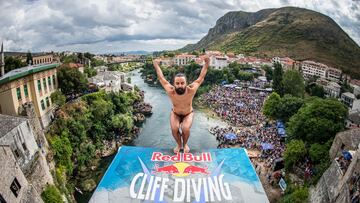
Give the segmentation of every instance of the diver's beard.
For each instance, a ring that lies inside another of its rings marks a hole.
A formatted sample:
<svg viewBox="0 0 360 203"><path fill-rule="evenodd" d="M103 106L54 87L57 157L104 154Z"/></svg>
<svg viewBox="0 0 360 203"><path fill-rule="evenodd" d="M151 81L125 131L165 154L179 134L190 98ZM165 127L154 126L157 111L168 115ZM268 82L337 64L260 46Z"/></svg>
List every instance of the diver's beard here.
<svg viewBox="0 0 360 203"><path fill-rule="evenodd" d="M179 95L183 95L185 92L185 88L175 88L176 93Z"/></svg>

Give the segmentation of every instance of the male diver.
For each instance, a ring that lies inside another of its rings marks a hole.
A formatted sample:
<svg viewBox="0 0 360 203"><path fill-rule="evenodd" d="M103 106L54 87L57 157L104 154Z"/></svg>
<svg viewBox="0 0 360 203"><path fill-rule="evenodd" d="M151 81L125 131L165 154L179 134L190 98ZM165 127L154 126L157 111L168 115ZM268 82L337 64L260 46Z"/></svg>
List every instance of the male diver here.
<svg viewBox="0 0 360 203"><path fill-rule="evenodd" d="M195 81L188 85L185 74L181 73L176 74L173 80L173 85L168 82L165 78L160 68L159 64L160 60L156 59L152 61L157 74L158 79L165 90L171 101L173 106L170 115L170 122L172 134L177 144L177 146L173 149L174 153L179 153L180 149L183 147L185 153L189 153L190 149L187 143L190 135L190 129L192 125L193 119L194 114L192 106L193 97L201 84L203 82L208 69L209 63L209 57L204 58L205 63L201 71L199 77Z"/></svg>

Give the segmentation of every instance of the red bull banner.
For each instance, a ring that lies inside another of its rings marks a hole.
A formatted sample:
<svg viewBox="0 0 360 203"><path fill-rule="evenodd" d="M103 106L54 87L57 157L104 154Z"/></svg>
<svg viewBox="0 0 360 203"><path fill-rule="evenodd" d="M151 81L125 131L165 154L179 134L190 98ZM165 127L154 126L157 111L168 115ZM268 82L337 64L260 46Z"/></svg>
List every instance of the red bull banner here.
<svg viewBox="0 0 360 203"><path fill-rule="evenodd" d="M168 149L163 149L136 147L122 146L119 150L91 198L90 202L94 203L131 202L194 202L239 202L263 203L269 202L258 177L252 165L245 149L241 148L213 149L175 154Z"/></svg>

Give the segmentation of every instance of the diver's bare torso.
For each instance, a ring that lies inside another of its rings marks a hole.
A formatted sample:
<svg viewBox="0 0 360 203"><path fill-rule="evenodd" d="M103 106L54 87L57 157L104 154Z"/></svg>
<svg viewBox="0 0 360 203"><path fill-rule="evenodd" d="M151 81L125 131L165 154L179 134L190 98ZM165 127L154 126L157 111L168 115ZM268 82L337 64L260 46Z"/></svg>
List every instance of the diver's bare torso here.
<svg viewBox="0 0 360 203"><path fill-rule="evenodd" d="M189 86L186 86L186 90L184 94L182 95L177 94L174 87L169 91L167 91L168 96L169 96L171 101L173 105L173 111L178 115L187 115L193 111L192 104L193 99L196 92L196 89L192 88L191 85L187 85Z"/></svg>

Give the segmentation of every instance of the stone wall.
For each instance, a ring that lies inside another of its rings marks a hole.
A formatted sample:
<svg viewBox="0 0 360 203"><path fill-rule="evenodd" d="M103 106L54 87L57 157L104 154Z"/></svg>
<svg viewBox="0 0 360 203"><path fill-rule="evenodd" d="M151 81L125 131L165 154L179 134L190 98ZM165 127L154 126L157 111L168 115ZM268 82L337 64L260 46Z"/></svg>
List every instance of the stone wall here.
<svg viewBox="0 0 360 203"><path fill-rule="evenodd" d="M32 126L33 131L35 136L35 138L38 144L38 146L40 146L45 149L43 150L46 151L47 151L48 147L48 143L44 133L40 122L37 116L36 117L35 109L32 103L31 102L27 102L29 103L24 104L24 109L25 107L26 114L29 120L30 126Z"/></svg>
<svg viewBox="0 0 360 203"><path fill-rule="evenodd" d="M23 202L32 203L42 203L41 197L32 187L28 182L22 171L20 167L17 163L11 150L9 146L2 145L0 148L0 165L1 169L0 182L0 195L4 198L6 202L17 203ZM17 196L11 191L10 186L14 183L15 177L20 186L17 193Z"/></svg>
<svg viewBox="0 0 360 203"><path fill-rule="evenodd" d="M360 141L358 140L360 136L359 129L354 129L337 134L332 146L329 152L332 160L333 160L330 166L324 173L320 179L315 187L310 190L310 202L315 203L339 203L350 202L349 182L351 178L355 172L360 173L360 150L359 145ZM353 157L351 162L345 173L343 174L334 158L338 157L341 153L341 148L343 145L344 149L354 151Z"/></svg>
<svg viewBox="0 0 360 203"><path fill-rule="evenodd" d="M43 153L42 152L38 152L38 156L33 165L31 168L31 172L30 170L26 175L26 177L29 183L31 183L38 193L41 193L45 188L47 184L53 185L54 183L53 178L50 172L50 170L45 157Z"/></svg>

